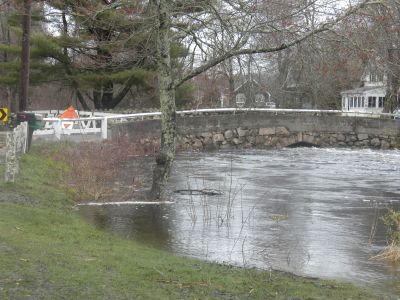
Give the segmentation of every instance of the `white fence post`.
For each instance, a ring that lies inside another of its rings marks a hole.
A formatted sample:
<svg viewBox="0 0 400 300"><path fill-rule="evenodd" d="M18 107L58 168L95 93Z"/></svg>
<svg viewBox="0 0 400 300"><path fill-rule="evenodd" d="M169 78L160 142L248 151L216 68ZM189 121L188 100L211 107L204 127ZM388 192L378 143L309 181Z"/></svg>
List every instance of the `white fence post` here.
<svg viewBox="0 0 400 300"><path fill-rule="evenodd" d="M61 139L62 129L62 122L60 118L57 122L55 122L53 126L54 126L54 131L56 138L60 140Z"/></svg>
<svg viewBox="0 0 400 300"><path fill-rule="evenodd" d="M101 121L101 133L102 139L107 139L108 131L107 133L108 129L108 118L106 115Z"/></svg>
<svg viewBox="0 0 400 300"><path fill-rule="evenodd" d="M28 148L29 144L28 146L29 140L28 141L29 130L29 126L27 122L22 122L24 123L20 124L24 126L24 130L25 140L24 140L22 152L23 154L27 152Z"/></svg>

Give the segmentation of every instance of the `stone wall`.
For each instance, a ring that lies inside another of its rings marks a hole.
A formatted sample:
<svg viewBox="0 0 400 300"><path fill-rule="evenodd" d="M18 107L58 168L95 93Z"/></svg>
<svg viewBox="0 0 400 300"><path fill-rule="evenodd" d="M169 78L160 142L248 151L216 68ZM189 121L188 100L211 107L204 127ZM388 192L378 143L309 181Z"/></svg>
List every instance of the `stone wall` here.
<svg viewBox="0 0 400 300"><path fill-rule="evenodd" d="M7 133L6 158L5 182L14 182L17 174L19 170L19 160L23 154L27 152L28 148L28 122L23 122L11 131Z"/></svg>
<svg viewBox="0 0 400 300"><path fill-rule="evenodd" d="M280 148L297 145L306 145L324 147L338 147L361 148L378 148L382 149L399 148L400 142L398 138L390 136L382 136L374 134L337 133L323 132L324 133L312 132L291 132L285 127L265 127L257 129L252 129L239 127L239 128L230 129L223 131L207 132L196 135L189 135L179 136L178 141L179 147L187 150L191 149L208 150L216 149L243 148Z"/></svg>
<svg viewBox="0 0 400 300"><path fill-rule="evenodd" d="M298 143L305 143L323 147L377 148L381 149L400 148L400 120L352 117L345 117L338 114L308 113L250 112L236 113L235 114L203 115L191 114L177 117L178 135L178 146L183 149L203 149L208 150L226 148L282 148ZM152 143L160 137L160 120L146 120L114 125L111 129L112 138L126 137L133 141L137 141L143 144Z"/></svg>

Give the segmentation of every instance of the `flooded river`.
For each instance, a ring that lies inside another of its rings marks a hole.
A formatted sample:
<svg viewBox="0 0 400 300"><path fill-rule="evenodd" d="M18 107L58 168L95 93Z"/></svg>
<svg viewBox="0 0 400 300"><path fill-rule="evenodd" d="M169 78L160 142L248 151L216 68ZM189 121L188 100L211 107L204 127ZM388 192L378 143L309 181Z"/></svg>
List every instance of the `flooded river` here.
<svg viewBox="0 0 400 300"><path fill-rule="evenodd" d="M400 151L347 150L330 149L298 148L266 151L258 150L235 152L189 153L179 155L170 181L171 199L176 203L165 205L119 205L82 207L81 212L86 218L100 227L125 237L135 239L180 255L244 266L253 266L265 269L279 269L302 275L350 281L400 295L400 267L371 259L383 249L386 244L385 228L380 218L390 206L400 210Z"/></svg>

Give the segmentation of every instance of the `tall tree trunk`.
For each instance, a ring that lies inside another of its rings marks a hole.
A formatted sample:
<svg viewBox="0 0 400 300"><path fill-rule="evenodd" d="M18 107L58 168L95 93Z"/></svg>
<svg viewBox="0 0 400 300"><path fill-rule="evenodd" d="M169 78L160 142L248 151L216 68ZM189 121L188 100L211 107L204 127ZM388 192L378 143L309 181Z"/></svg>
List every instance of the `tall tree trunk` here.
<svg viewBox="0 0 400 300"><path fill-rule="evenodd" d="M76 80L72 80L72 86L74 89L76 93L77 98L82 107L83 110L90 111L90 107L86 103L85 99L79 89L79 85L77 81ZM64 33L67 38L68 35L68 23L65 11L63 11L62 14L63 33ZM70 63L64 62L66 63L62 64L64 65L65 70L68 75L72 75L72 72L70 68ZM68 61L69 62L68 53L68 49L69 48L65 47L63 49L63 53L65 57Z"/></svg>
<svg viewBox="0 0 400 300"><path fill-rule="evenodd" d="M21 63L22 63L20 79L19 111L23 111L27 109L28 92L29 84L29 72L30 58L29 54L31 23L31 0L24 0L24 12L22 20L22 46Z"/></svg>
<svg viewBox="0 0 400 300"><path fill-rule="evenodd" d="M158 32L157 33L157 54L158 76L159 92L161 112L161 124L162 128L160 153L156 156L156 165L153 174L153 182L150 194L152 199L163 199L166 186L175 156L176 144L176 116L175 93L171 64L170 53L170 18L168 4L168 0L153 0L152 2L156 10Z"/></svg>
<svg viewBox="0 0 400 300"><path fill-rule="evenodd" d="M96 84L94 88L92 93L93 97L93 101L95 109L101 110L103 109L102 102L102 84L100 83L101 84Z"/></svg>
<svg viewBox="0 0 400 300"><path fill-rule="evenodd" d="M1 25L2 31L2 37L7 45L10 45L11 43L10 29L9 27L6 23L5 19L3 19L4 16L2 15ZM10 112L13 112L15 108L15 105L15 101L11 102L10 99L12 99L12 95L10 86L5 87L5 99L4 103L6 107L8 107ZM8 52L4 50L3 55L3 62L6 62L5 63L9 61ZM8 2L4 5L6 5L6 10L3 15L7 15L10 14L10 3ZM13 103L14 107L12 109L11 107L11 103L12 105Z"/></svg>
<svg viewBox="0 0 400 300"><path fill-rule="evenodd" d="M114 100L114 86L112 81L108 81L103 84L102 104L102 107L105 109L110 109L114 108L113 104Z"/></svg>
<svg viewBox="0 0 400 300"><path fill-rule="evenodd" d="M398 93L400 86L400 49L388 49L389 69L387 76L388 76L387 97L387 103L385 106L385 112L392 112L399 104Z"/></svg>
<svg viewBox="0 0 400 300"><path fill-rule="evenodd" d="M235 85L233 67L233 63L232 58L229 58L227 62L228 66L228 74L227 72L229 87L229 103L227 103L227 107L232 107L236 104L235 99Z"/></svg>

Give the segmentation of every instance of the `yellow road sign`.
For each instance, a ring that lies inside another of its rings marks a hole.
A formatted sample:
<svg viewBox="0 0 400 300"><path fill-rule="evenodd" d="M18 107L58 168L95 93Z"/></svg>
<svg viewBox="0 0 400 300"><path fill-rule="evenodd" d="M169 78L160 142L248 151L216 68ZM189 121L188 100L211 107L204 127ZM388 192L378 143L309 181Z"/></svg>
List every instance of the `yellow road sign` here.
<svg viewBox="0 0 400 300"><path fill-rule="evenodd" d="M6 122L8 119L8 108L0 108L0 121L2 122Z"/></svg>

